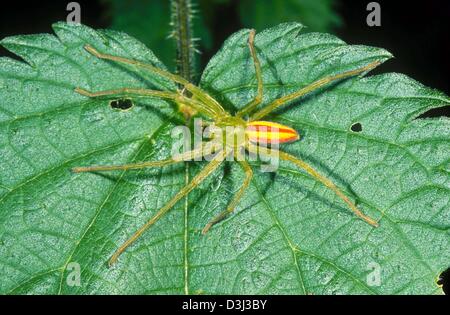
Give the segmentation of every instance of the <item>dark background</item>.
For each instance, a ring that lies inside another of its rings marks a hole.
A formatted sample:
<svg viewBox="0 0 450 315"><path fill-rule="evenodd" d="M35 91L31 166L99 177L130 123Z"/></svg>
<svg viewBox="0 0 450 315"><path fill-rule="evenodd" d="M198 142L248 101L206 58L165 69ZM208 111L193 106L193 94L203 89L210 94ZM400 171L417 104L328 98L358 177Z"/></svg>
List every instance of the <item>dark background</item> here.
<svg viewBox="0 0 450 315"><path fill-rule="evenodd" d="M366 23L368 0L336 0L335 12L341 19L340 26L333 26L332 32L350 44L361 44L382 47L394 54L395 58L374 70L375 73L388 72L401 72L430 87L438 89L449 95L450 45L449 37L450 23L450 0L431 0L418 2L385 0L377 0L381 7L381 27L369 27ZM51 23L66 19L67 15L66 6L69 1L40 1L32 2L12 1L2 1L0 8L0 39L11 35L41 33L52 33ZM205 48L200 58L199 66L200 70L229 35L244 27L239 11L239 1L235 0L221 1L201 1L200 9L206 9L207 14L202 21L213 36L210 39L209 47ZM81 7L81 23L96 28L108 28L112 25L111 4L108 0L79 0ZM427 113L425 117L445 116L450 117L450 111L448 107L433 110ZM444 272L444 292L450 294L450 271ZM12 56L5 49L0 48L0 56ZM158 56L158 47L151 47L154 51Z"/></svg>

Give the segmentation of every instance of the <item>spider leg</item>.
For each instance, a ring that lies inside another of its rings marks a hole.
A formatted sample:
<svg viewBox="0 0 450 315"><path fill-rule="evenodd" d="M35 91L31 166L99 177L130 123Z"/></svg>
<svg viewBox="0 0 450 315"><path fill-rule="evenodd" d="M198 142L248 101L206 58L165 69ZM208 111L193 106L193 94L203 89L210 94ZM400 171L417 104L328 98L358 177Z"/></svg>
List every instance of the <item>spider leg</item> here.
<svg viewBox="0 0 450 315"><path fill-rule="evenodd" d="M192 181L185 186L167 203L146 223L141 227L127 240L120 246L112 256L109 261L110 266L114 264L122 253L134 242L151 226L166 213L181 199L187 195L205 179L215 170L216 170L225 159L229 152L228 150L218 152L215 158L196 175L192 180Z"/></svg>
<svg viewBox="0 0 450 315"><path fill-rule="evenodd" d="M242 167L245 173L245 177L244 181L242 185L231 201L226 210L222 212L214 218L206 225L202 231L202 234L206 234L210 229L214 225L221 221L227 216L233 212L249 185L253 175L253 172L248 162L244 160L245 161L239 161L239 163Z"/></svg>
<svg viewBox="0 0 450 315"><path fill-rule="evenodd" d="M145 168L150 167L161 167L181 162L186 161L192 160L205 155L205 153L209 154L211 150L212 142L208 142L205 146L195 150L185 152L181 154L175 158L159 161L152 161L132 164L120 165L104 165L100 166L78 167L72 168L72 172L77 173L87 172L102 171L127 170L132 170Z"/></svg>
<svg viewBox="0 0 450 315"><path fill-rule="evenodd" d="M255 30L251 30L249 36L248 44L252 58L254 63L255 71L257 82L257 93L254 99L237 112L236 116L242 117L252 111L262 102L263 98L263 84L261 66L260 62L258 58L254 44Z"/></svg>
<svg viewBox="0 0 450 315"><path fill-rule="evenodd" d="M106 97L117 98L129 96L142 97L150 97L161 98L165 99L172 100L178 103L187 105L209 117L212 118L216 117L216 113L209 107L198 101L185 97L184 95L173 92L146 89L126 88L122 88L118 89L93 92L88 91L81 88L76 88L75 92L85 96L93 98L98 97Z"/></svg>
<svg viewBox="0 0 450 315"><path fill-rule="evenodd" d="M363 73L371 70L382 63L379 61L374 61L363 67L353 70L330 76L320 79L295 92L292 93L275 100L264 107L252 115L250 121L259 120L272 112L281 106L285 104L309 93L330 83Z"/></svg>
<svg viewBox="0 0 450 315"><path fill-rule="evenodd" d="M345 202L354 213L357 216L369 224L375 227L378 227L378 222L362 213L350 199L330 180L322 175L310 165L304 161L297 158L289 154L282 151L276 151L275 154L278 154L279 158L283 160L288 161L294 164L298 167L304 170L313 177L319 181L328 188L332 190L337 196ZM255 153L266 154L267 156L269 149L261 147L257 147L253 145L249 145L248 148L249 151Z"/></svg>
<svg viewBox="0 0 450 315"><path fill-rule="evenodd" d="M135 60L103 53L100 52L91 46L89 45L85 45L85 49L91 54L100 59L109 60L114 62L127 64L145 69L155 73L164 78L168 79L185 87L185 89L189 91L198 99L210 107L211 110L217 115L221 115L227 114L221 105L212 97L204 91L180 76L176 75L147 63L142 62Z"/></svg>

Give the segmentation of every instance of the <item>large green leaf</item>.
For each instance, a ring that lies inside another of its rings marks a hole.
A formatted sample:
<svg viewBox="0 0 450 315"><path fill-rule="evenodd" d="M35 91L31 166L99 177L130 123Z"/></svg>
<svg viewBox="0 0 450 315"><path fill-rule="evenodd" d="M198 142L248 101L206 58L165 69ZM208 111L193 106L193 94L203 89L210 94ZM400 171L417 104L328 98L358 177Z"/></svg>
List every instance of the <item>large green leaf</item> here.
<svg viewBox="0 0 450 315"><path fill-rule="evenodd" d="M273 120L289 124L302 133L302 140L282 148L308 161L354 196L363 211L380 220L380 228L374 228L356 218L334 194L290 164L281 164L277 173L262 173L255 164L255 178L235 214L213 228L206 237L199 232L213 216L224 208L242 181L242 172L235 162L226 164L146 233L143 237L121 256L117 265L108 269L106 262L116 248L184 185L187 176L192 177L204 164L197 162L161 169L74 175L68 169L80 165L121 163L169 157L171 147L170 129L179 122L171 104L155 100L134 100L135 106L129 111L112 110L108 101L87 99L73 92L75 86L98 90L122 87L148 87L173 90L176 86L153 75L94 58L81 48L87 43L102 51L141 60L164 67L143 45L124 34L111 31L95 31L84 26L57 23L54 28L57 36L41 35L9 37L2 42L5 47L24 59L26 63L6 58L0 58L0 271L0 293L245 293L344 294L367 293L442 293L435 280L450 263L449 150L450 122L446 119L416 119L421 113L450 103L448 97L398 73L350 79L302 99L273 115ZM348 45L332 35L315 33L301 34L302 25L290 23L257 34L256 45L263 66L266 102L299 88L321 77L362 66L374 60L387 60L391 55L382 49ZM254 70L246 43L248 31L244 30L232 36L209 64L202 77L201 86L232 110L249 101L255 93ZM70 286L67 281L73 274L73 262L81 267L81 286ZM378 267L381 276L379 286L367 280ZM351 126L359 122L363 131L353 133Z"/></svg>

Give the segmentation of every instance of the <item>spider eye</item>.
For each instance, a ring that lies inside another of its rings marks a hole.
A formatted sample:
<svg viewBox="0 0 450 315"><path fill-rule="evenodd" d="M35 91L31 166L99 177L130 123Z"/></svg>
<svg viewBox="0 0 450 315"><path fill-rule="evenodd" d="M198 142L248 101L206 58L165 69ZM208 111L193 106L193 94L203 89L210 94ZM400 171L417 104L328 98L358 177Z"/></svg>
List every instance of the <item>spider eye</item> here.
<svg viewBox="0 0 450 315"><path fill-rule="evenodd" d="M274 144L291 142L295 141L299 139L299 135L294 129L284 125L272 122L262 121L254 121L247 124L246 131L246 135L251 142L255 143L259 143Z"/></svg>

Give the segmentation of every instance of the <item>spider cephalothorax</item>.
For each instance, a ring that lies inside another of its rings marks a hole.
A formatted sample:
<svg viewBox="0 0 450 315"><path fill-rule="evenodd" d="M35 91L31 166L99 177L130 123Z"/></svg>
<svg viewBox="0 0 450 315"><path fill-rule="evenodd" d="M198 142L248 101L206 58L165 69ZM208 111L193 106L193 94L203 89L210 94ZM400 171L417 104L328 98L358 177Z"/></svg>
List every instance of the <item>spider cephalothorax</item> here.
<svg viewBox="0 0 450 315"><path fill-rule="evenodd" d="M114 99L140 97L160 98L170 100L176 103L185 116L198 114L209 119L209 127L218 128L220 135L211 136L209 140L196 149L178 155L167 160L146 162L126 165L78 167L73 169L74 172L102 171L139 169L147 167L159 167L190 160L197 160L208 155L213 155L209 163L184 187L145 224L121 246L117 250L109 260L110 265L116 262L121 253L137 239L152 225L215 170L226 159L230 158L240 164L245 173L245 179L226 209L210 221L203 230L203 234L207 233L212 226L220 221L233 211L249 185L253 174L251 166L245 159L244 151L255 155L272 157L275 153L278 159L290 162L302 169L334 192L338 197L342 199L355 214L372 226L377 226L377 221L363 214L349 198L330 180L322 175L306 162L270 146L299 140L299 135L293 128L261 119L281 106L332 82L367 72L380 64L377 60L363 67L320 79L297 91L277 99L258 109L263 99L263 84L261 68L254 45L255 31L251 29L248 42L250 53L254 63L257 85L257 92L255 98L234 115L227 112L216 100L203 90L181 77L146 63L121 57L101 53L91 46L84 46L87 51L98 58L131 65L146 69L162 77L170 80L182 86L183 91L163 91L144 89L126 88L96 92L90 92L80 88L75 88L76 92L88 97L106 97ZM228 128L232 128L230 141Z"/></svg>

